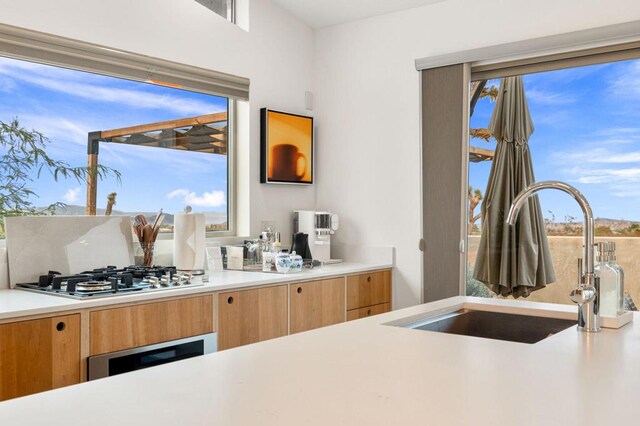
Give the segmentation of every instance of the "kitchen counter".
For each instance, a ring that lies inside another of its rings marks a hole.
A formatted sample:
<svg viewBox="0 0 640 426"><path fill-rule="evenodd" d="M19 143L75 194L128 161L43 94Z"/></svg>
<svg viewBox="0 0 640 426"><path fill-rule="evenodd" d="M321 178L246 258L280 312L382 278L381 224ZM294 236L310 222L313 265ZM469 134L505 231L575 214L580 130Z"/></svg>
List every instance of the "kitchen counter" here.
<svg viewBox="0 0 640 426"><path fill-rule="evenodd" d="M636 408L640 387L640 318L618 330L606 329L595 335L580 334L572 327L533 345L392 327L384 324L399 319L458 309L463 307L576 319L576 308L572 306L457 297L174 363L0 403L0 424L35 425L46 423L52 425L171 425L175 424L266 425L405 425L416 424L447 425L594 425L637 424L640 416Z"/></svg>
<svg viewBox="0 0 640 426"><path fill-rule="evenodd" d="M193 295L241 288L311 280L358 273L381 269L387 269L392 268L393 264L381 263L362 263L349 262L327 265L293 274L286 274L234 271L225 271L209 275L209 282L201 286L186 287L152 292L143 292L86 300L80 300L21 290L0 290L0 320L13 319L27 316L85 309L118 304L161 299L171 297Z"/></svg>

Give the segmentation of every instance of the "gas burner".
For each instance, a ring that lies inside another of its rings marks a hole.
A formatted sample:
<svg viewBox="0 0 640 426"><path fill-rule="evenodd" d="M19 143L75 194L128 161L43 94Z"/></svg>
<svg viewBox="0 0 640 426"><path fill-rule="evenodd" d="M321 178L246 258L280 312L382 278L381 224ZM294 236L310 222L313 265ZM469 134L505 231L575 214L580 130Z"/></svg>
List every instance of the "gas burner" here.
<svg viewBox="0 0 640 426"><path fill-rule="evenodd" d="M50 294L81 299L114 296L139 291L151 291L178 288L186 286L198 286L209 280L207 276L200 276L196 279L190 274L177 273L175 266L162 266L156 265L148 267L134 265L119 269L115 266L109 266L86 271L73 275L64 275L56 271L50 271L46 274L40 276L37 283L30 283L16 284L19 289L44 292Z"/></svg>
<svg viewBox="0 0 640 426"><path fill-rule="evenodd" d="M78 292L86 292L101 291L108 290L112 289L112 283L105 281L98 281L92 280L76 284L75 290Z"/></svg>

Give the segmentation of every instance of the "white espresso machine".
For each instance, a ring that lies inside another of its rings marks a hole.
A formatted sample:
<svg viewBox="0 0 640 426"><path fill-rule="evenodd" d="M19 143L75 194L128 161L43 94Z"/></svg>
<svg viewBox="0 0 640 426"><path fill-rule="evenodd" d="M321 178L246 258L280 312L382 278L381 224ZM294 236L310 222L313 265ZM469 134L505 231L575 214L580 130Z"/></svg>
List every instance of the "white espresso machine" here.
<svg viewBox="0 0 640 426"><path fill-rule="evenodd" d="M324 211L308 211L300 210L294 211L293 232L296 233L302 232L308 235L308 243L311 254L314 260L318 260L324 263L338 263L342 261L341 259L331 259L330 249L331 237L339 227L339 220L337 215Z"/></svg>

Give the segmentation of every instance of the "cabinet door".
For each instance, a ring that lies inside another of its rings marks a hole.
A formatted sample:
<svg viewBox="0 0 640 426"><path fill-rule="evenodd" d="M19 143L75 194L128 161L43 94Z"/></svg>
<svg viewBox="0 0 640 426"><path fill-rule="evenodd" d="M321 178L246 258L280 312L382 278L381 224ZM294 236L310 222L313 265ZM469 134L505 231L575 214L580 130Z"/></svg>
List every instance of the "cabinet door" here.
<svg viewBox="0 0 640 426"><path fill-rule="evenodd" d="M0 401L78 383L80 379L80 314L48 318L4 324L0 325Z"/></svg>
<svg viewBox="0 0 640 426"><path fill-rule="evenodd" d="M287 335L288 328L287 289L286 285L271 287L223 293L218 294L218 309L219 313L218 330L218 349L222 350L283 336Z"/></svg>
<svg viewBox="0 0 640 426"><path fill-rule="evenodd" d="M345 321L345 282L343 277L339 278L290 285L290 297L291 309L290 326L292 334L338 323Z"/></svg>
<svg viewBox="0 0 640 426"><path fill-rule="evenodd" d="M391 274L389 270L364 274L352 275L347 277L347 309L350 310L385 303L391 303Z"/></svg>
<svg viewBox="0 0 640 426"><path fill-rule="evenodd" d="M347 311L347 321L363 318L389 312L391 308L389 303L383 303L385 304L380 304L362 308Z"/></svg>

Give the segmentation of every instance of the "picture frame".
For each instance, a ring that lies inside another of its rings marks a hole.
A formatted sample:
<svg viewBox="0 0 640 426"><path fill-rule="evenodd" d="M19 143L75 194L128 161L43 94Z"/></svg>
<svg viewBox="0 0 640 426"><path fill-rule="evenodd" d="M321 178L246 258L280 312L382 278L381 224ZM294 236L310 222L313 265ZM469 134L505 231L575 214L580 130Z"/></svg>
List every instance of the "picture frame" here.
<svg viewBox="0 0 640 426"><path fill-rule="evenodd" d="M313 117L262 108L260 112L261 129L260 133L261 141L261 183L285 184L312 185L314 177L314 136Z"/></svg>

